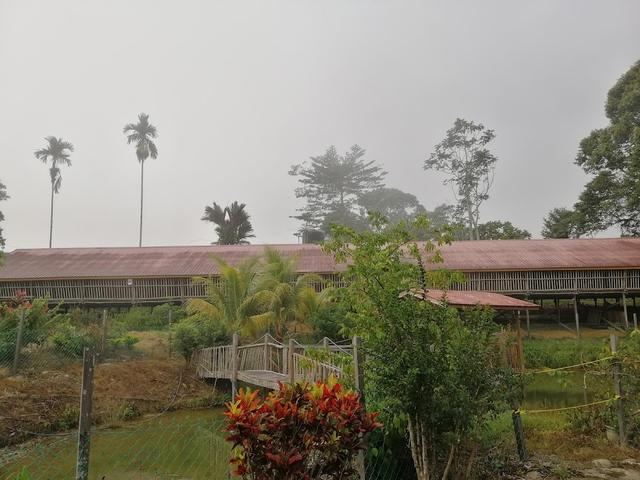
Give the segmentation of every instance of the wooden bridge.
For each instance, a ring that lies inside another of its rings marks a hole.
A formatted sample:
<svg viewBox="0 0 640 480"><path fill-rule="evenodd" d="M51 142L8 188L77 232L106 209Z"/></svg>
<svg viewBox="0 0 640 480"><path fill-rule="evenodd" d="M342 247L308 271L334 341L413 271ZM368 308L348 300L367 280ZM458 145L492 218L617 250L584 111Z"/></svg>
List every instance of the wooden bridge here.
<svg viewBox="0 0 640 480"><path fill-rule="evenodd" d="M311 355L311 351L325 352L357 358L359 341L356 337L351 344L338 344L327 338L314 345L302 345L292 338L286 345L277 341L269 334L254 342L246 345L239 345L239 336L235 334L231 345L211 347L198 350L193 357L199 378L226 379L231 381L234 392L237 392L237 385L239 381L255 386L271 389L278 389L278 383L294 383L300 381L314 382L319 381L326 382L332 375L339 378L346 374L342 367L333 364L328 360L320 361L320 357L337 358L333 355Z"/></svg>

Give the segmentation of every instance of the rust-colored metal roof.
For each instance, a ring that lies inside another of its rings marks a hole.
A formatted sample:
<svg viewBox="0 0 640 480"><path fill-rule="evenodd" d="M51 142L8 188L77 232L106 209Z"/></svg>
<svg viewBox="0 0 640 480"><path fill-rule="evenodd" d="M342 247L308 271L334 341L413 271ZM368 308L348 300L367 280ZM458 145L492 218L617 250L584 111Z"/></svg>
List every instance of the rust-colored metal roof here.
<svg viewBox="0 0 640 480"><path fill-rule="evenodd" d="M452 270L469 271L543 270L566 269L570 270L583 269L597 269L640 268L640 238L594 238L590 239L560 239L514 240L460 241L442 248L444 267Z"/></svg>
<svg viewBox="0 0 640 480"><path fill-rule="evenodd" d="M427 290L419 289L411 289L400 296L413 297L422 300L427 299L433 303L445 302L449 305L458 308L466 308L479 306L488 306L496 310L534 310L540 308L537 304L500 294L481 291L457 291L453 290L447 291L432 289Z"/></svg>
<svg viewBox="0 0 640 480"><path fill-rule="evenodd" d="M219 270L215 257L234 265L249 257L263 255L265 245L248 245L218 246L205 246L136 247L114 248L78 248L22 249L6 254L4 267L0 267L0 280L25 279L91 278L180 277L216 275ZM286 255L296 255L298 259L298 269L300 273L327 273L335 271L335 264L332 258L322 253L317 245L305 244L269 245Z"/></svg>
<svg viewBox="0 0 640 480"><path fill-rule="evenodd" d="M69 278L120 278L216 275L219 267L213 257L218 257L233 265L248 257L262 255L265 245L213 246L182 246L160 247L23 249L6 254L4 267L0 267L0 280L54 279ZM454 270L467 271L613 269L640 268L640 239L618 238L610 239L507 240L489 241L460 241L441 249L445 262L437 266ZM298 269L300 273L328 273L340 270L331 257L324 254L318 246L309 244L270 245L285 255L296 255L298 259Z"/></svg>

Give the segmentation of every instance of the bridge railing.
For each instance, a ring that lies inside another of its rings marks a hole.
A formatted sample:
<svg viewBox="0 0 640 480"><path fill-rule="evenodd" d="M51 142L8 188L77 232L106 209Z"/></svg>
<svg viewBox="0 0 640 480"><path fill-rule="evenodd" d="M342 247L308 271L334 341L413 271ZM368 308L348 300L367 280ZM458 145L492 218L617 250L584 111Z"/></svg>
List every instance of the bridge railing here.
<svg viewBox="0 0 640 480"><path fill-rule="evenodd" d="M230 378L233 367L233 351L231 345L204 348L196 351L194 359L198 376L203 377Z"/></svg>
<svg viewBox="0 0 640 480"><path fill-rule="evenodd" d="M336 366L321 362L303 354L293 352L294 377L295 381L317 382L316 381L326 382L332 375L338 378L343 374L342 369Z"/></svg>

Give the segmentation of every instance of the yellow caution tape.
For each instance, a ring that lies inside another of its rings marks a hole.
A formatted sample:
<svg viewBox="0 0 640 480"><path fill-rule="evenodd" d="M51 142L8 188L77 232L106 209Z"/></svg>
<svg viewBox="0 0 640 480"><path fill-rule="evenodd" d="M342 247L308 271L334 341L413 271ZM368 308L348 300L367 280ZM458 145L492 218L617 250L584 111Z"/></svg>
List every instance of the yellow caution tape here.
<svg viewBox="0 0 640 480"><path fill-rule="evenodd" d="M543 413L564 411L583 408L601 404L609 403L615 401L622 399L622 397L616 394L614 397L604 400L589 403L580 405L565 407L549 409L534 409L536 410L520 409L516 410L512 413L525 414L534 414Z"/></svg>
<svg viewBox="0 0 640 480"><path fill-rule="evenodd" d="M550 369L546 369L535 370L524 372L527 373L535 374L542 373L550 373L556 371L567 370L585 366L597 363L615 358L615 356L610 356L604 357L600 359L582 363L568 366L561 367Z"/></svg>

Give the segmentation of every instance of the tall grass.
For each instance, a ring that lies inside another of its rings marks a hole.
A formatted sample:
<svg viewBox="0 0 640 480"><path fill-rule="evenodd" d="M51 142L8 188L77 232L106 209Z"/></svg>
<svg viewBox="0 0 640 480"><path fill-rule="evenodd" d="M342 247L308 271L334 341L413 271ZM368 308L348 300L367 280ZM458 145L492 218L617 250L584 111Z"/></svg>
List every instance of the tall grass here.
<svg viewBox="0 0 640 480"><path fill-rule="evenodd" d="M608 339L596 338L584 338L580 340L568 338L560 339L529 339L524 341L524 350L525 364L527 368L557 368L589 361L595 360L607 355L607 351Z"/></svg>

